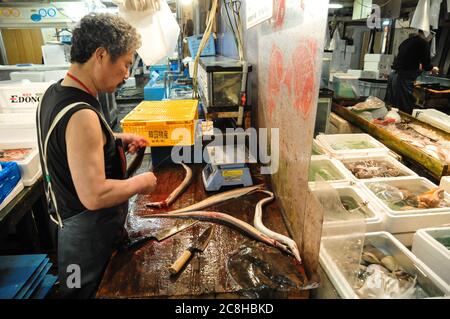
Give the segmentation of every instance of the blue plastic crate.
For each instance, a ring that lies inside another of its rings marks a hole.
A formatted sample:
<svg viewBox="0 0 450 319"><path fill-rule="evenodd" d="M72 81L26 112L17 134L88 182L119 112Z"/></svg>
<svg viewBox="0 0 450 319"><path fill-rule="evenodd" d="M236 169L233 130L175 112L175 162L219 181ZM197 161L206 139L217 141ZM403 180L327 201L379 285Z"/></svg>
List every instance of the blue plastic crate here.
<svg viewBox="0 0 450 319"><path fill-rule="evenodd" d="M195 57L197 54L198 49L203 36L199 36L195 36L187 37L188 46L190 53L191 57ZM216 54L214 38L211 34L202 52L201 56L213 56Z"/></svg>
<svg viewBox="0 0 450 319"><path fill-rule="evenodd" d="M2 170L0 172L0 204L8 196L15 187L19 181L21 177L20 171L19 167L16 162L2 162L0 165L2 166Z"/></svg>
<svg viewBox="0 0 450 319"><path fill-rule="evenodd" d="M158 65L153 65L149 67L150 74L153 70L154 71L160 74L161 79L165 71L169 71L169 66L166 64L160 64Z"/></svg>
<svg viewBox="0 0 450 319"><path fill-rule="evenodd" d="M148 83L144 88L144 100L149 101L161 101L165 96L165 92L164 85L162 84L156 84Z"/></svg>

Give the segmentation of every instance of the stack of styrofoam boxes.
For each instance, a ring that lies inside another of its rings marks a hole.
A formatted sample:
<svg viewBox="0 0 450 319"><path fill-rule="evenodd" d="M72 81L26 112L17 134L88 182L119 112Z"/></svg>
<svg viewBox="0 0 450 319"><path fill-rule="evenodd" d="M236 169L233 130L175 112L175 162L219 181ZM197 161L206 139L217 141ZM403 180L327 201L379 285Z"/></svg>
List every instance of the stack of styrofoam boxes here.
<svg viewBox="0 0 450 319"><path fill-rule="evenodd" d="M413 254L437 274L447 285L450 291L450 250L435 238L445 238L450 239L450 227L438 227L436 228L420 229L415 233L412 246L412 250Z"/></svg>
<svg viewBox="0 0 450 319"><path fill-rule="evenodd" d="M4 81L7 83L0 83L0 113L25 113L30 112L35 113L38 104L42 96L46 90L53 82L32 82L25 80L18 82Z"/></svg>
<svg viewBox="0 0 450 319"><path fill-rule="evenodd" d="M416 276L416 282L427 296L426 298L448 298L450 291L447 284L431 269L419 259L400 242L388 232L371 232L364 235L364 245L370 244L384 253L385 255L394 257L401 269L413 276ZM361 235L351 232L347 235L343 236L329 236L322 239L320 254L320 263L341 298L350 299L359 299L361 298L357 293L345 273L346 269L339 265L339 260L345 260L346 268L349 268L348 257L351 252L348 252L342 247L337 251L333 248L347 240L356 243ZM356 271L357 265L353 265ZM372 287L376 289L382 287ZM377 290L381 293L381 288ZM353 253L359 251L356 249Z"/></svg>
<svg viewBox="0 0 450 319"><path fill-rule="evenodd" d="M367 231L379 231L384 230L384 214L381 209L367 193L350 171L343 165L342 160L348 157L362 158L383 156L388 157L389 149L369 135L367 134L330 134L332 135L321 134L316 137L318 143L331 158L330 159L346 179L345 181L337 181L341 184L332 183L331 186L337 190L342 195L347 195L353 197L357 202L365 204L367 209L370 213L369 217L365 219L366 227ZM347 142L362 142L373 147L364 149L336 149L335 145L339 143L345 143ZM310 182L310 188L315 189L315 184Z"/></svg>
<svg viewBox="0 0 450 319"><path fill-rule="evenodd" d="M8 113L0 114L0 149L12 149L31 148L32 150L26 158L17 162L21 172L21 178L24 186L31 186L38 180L41 175L41 171L37 141L36 124L35 113Z"/></svg>
<svg viewBox="0 0 450 319"><path fill-rule="evenodd" d="M394 55L380 54L366 54L364 57L364 70L370 71L379 72L379 74L377 78L382 75L388 75L391 71L391 67L393 63L394 59Z"/></svg>
<svg viewBox="0 0 450 319"><path fill-rule="evenodd" d="M369 188L376 183L381 183L398 188L407 190L415 194L420 194L433 189L437 188L437 186L425 178L419 177L406 177L404 178L388 178L381 180L372 180L363 182L363 186L372 198L382 207L385 214L385 230L391 233L405 245L410 246L412 245L414 233L421 228L438 226L450 222L450 207L439 208L395 210L389 207L387 203L382 200ZM444 191L444 196L447 201L450 201L450 194Z"/></svg>

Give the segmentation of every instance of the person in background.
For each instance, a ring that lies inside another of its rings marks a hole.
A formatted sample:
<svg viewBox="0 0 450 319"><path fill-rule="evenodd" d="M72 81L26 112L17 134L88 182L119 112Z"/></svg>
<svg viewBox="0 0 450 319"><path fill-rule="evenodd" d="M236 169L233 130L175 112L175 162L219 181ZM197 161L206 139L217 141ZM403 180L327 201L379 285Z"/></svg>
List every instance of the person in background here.
<svg viewBox="0 0 450 319"><path fill-rule="evenodd" d="M38 138L42 167L46 181L46 191L50 200L51 219L59 223L57 247L58 270L60 286L59 290L61 298L91 298L95 295L107 264L123 235L125 219L128 212L128 199L136 194L149 194L156 188L156 179L152 172L148 172L129 178L125 178L126 163L124 149L133 154L140 148L146 147L147 143L145 139L133 134L114 134L104 119L97 96L100 92L114 92L129 76L129 69L133 62L135 50L140 47L140 36L135 29L122 18L109 14L89 14L81 19L73 31L71 53L71 65L65 78L49 87L42 98L37 113Z"/></svg>
<svg viewBox="0 0 450 319"><path fill-rule="evenodd" d="M415 101L413 96L414 82L422 71L430 71L434 74L439 74L439 69L431 65L430 46L422 30L419 30L419 33L407 39L400 44L398 54L394 60L391 73L388 80L388 84L385 101L390 104L398 108L405 113L411 114L414 107Z"/></svg>

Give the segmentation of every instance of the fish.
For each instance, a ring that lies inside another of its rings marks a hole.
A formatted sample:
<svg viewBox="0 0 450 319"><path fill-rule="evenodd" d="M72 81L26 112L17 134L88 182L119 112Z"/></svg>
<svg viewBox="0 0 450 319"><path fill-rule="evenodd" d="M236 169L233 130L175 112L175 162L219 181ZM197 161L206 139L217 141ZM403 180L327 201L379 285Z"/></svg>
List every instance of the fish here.
<svg viewBox="0 0 450 319"><path fill-rule="evenodd" d="M264 187L264 184L260 184L258 185L236 189L225 192L220 193L209 197L199 202L189 206L179 209L167 212L169 214L176 214L190 211L194 211L203 209L223 202L228 200L240 197L261 189ZM140 217L146 217L149 216L145 214ZM146 207L152 207L148 203Z"/></svg>
<svg viewBox="0 0 450 319"><path fill-rule="evenodd" d="M292 253L295 257L300 263L302 262L299 251L297 245L295 241L288 237L273 231L267 228L262 222L262 206L269 202L274 201L274 193L267 191L263 190L259 192L269 195L269 197L263 199L258 202L255 209L254 224L255 228L264 234L286 245L290 249Z"/></svg>
<svg viewBox="0 0 450 319"><path fill-rule="evenodd" d="M288 247L276 240L268 236L261 232L251 225L243 221L228 214L219 212L211 211L189 211L191 212L186 212L174 214L169 214L165 213L148 215L147 218L186 218L202 220L214 222L227 225L236 228L241 231L248 236L253 238L259 241L279 249L284 252L290 255L293 255L291 251Z"/></svg>
<svg viewBox="0 0 450 319"><path fill-rule="evenodd" d="M182 165L186 172L186 175L182 183L174 190L172 192L165 200L157 202L153 202L147 203L147 207L159 207L157 208L169 207L184 191L190 184L192 180L192 175L193 177L192 171L188 166L181 162L180 164Z"/></svg>

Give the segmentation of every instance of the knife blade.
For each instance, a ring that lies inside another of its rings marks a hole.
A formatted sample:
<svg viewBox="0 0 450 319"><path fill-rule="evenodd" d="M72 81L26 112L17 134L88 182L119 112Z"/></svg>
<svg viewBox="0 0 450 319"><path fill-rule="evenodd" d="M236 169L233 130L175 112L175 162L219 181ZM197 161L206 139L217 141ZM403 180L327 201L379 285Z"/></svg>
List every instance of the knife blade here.
<svg viewBox="0 0 450 319"><path fill-rule="evenodd" d="M203 252L206 248L213 234L213 230L215 229L215 224L207 228L191 245L190 247L186 249L183 253L169 268L170 273L173 275L177 274L180 270L187 262L194 252Z"/></svg>
<svg viewBox="0 0 450 319"><path fill-rule="evenodd" d="M198 222L198 220L194 220L190 219L190 220L179 221L172 227L158 230L156 233L152 234L146 235L137 239L129 239L125 244L126 248L129 249L134 247L146 241L150 240L154 238L159 242L189 227L190 227Z"/></svg>

